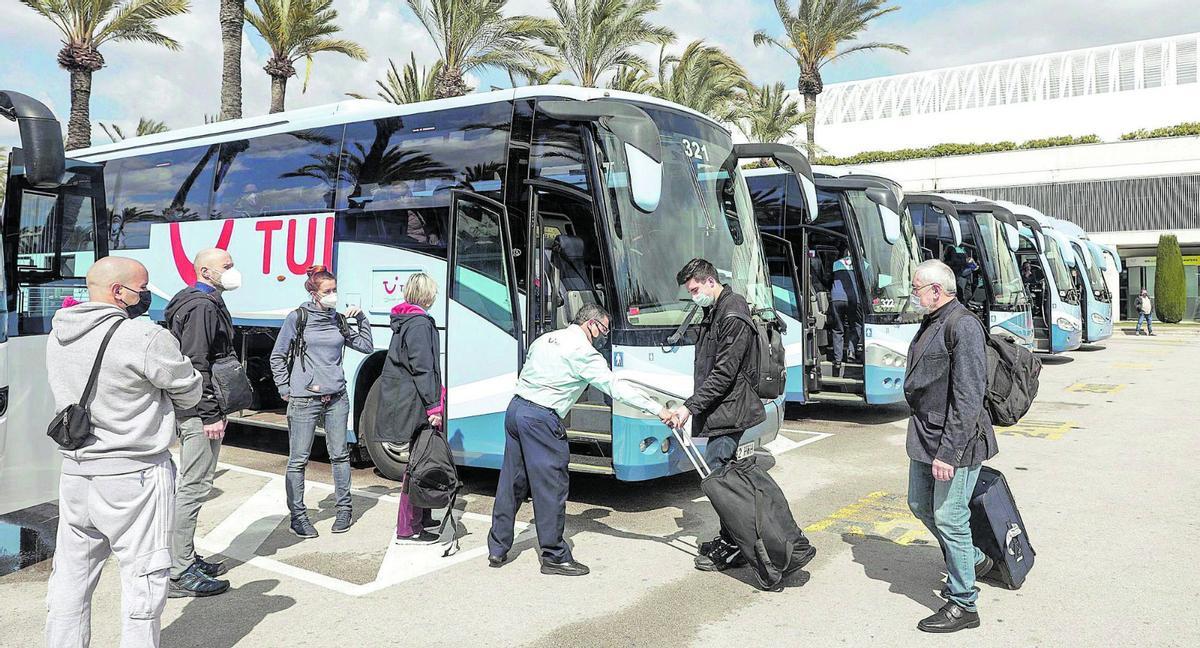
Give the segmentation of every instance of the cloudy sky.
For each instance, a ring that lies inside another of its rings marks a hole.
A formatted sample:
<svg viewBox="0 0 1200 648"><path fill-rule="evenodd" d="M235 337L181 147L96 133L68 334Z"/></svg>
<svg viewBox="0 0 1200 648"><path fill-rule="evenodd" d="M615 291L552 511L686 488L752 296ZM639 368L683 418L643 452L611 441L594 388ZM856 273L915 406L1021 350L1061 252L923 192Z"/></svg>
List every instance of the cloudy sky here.
<svg viewBox="0 0 1200 648"><path fill-rule="evenodd" d="M854 54L825 69L826 83L1200 31L1200 15L1193 0L1067 0L1012 2L1008 0L892 0L903 9L879 20L863 38L904 44L912 50L908 56L890 52ZM161 30L183 44L177 53L136 43L110 43L101 48L108 65L93 76L92 121L114 122L130 129L140 115L162 121L175 128L203 123L204 115L218 113L221 51L217 18L219 0L192 0L191 14L161 21ZM334 54L317 56L307 92L302 94L300 79L290 80L287 101L289 109L341 100L346 92L374 93L374 80L383 76L389 56L400 64L413 51L419 63L428 64L437 57L430 40L402 0L335 0L344 36L365 46L371 59L363 64ZM778 35L780 24L771 0L736 0L724 4L705 0L664 0L655 20L676 30L679 47L697 37L723 46L748 68L753 81L795 83L794 64L778 50L753 47L752 33L761 28ZM0 50L6 63L0 86L34 95L49 105L65 124L69 107L68 74L54 63L61 37L49 22L14 0L1 0ZM269 79L262 68L270 52L248 25L243 50L244 112L249 115L266 113L269 99ZM510 13L550 14L547 0L509 0ZM509 85L505 74L484 71L468 80L482 89ZM16 144L16 129L7 122L0 122L0 145ZM93 143L108 142L102 131L94 129Z"/></svg>

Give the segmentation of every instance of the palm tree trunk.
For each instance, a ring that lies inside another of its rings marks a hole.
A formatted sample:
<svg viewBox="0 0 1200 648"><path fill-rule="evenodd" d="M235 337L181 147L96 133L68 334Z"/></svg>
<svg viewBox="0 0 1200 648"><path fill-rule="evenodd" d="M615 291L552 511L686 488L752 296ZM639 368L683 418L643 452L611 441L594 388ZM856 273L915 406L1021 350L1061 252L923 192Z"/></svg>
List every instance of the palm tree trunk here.
<svg viewBox="0 0 1200 648"><path fill-rule="evenodd" d="M242 116L241 60L242 44L242 28L244 20L244 0L221 0L219 18L223 50L220 120L237 119Z"/></svg>
<svg viewBox="0 0 1200 648"><path fill-rule="evenodd" d="M806 123L807 143L807 155L810 162L814 159L816 147L815 144L816 114L815 109L817 101L817 94L804 94L805 111L811 115L811 119Z"/></svg>
<svg viewBox="0 0 1200 648"><path fill-rule="evenodd" d="M71 104L65 149L69 150L90 147L91 128L90 117L90 101L92 74L88 69L70 69L71 95Z"/></svg>
<svg viewBox="0 0 1200 648"><path fill-rule="evenodd" d="M276 113L284 111L287 77L271 76L271 88L270 113Z"/></svg>

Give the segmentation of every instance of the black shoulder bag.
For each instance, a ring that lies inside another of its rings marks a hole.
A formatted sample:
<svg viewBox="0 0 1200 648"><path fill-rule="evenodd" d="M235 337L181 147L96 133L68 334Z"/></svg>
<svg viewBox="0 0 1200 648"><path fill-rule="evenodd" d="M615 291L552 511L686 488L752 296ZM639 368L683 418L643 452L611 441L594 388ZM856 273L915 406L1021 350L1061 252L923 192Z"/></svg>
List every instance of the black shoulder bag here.
<svg viewBox="0 0 1200 648"><path fill-rule="evenodd" d="M105 352L110 341L119 326L127 318L119 316L106 334L100 346L87 383L78 403L69 405L52 420L47 429L47 435L65 450L76 450L82 447L92 435L92 429L88 403L94 391Z"/></svg>

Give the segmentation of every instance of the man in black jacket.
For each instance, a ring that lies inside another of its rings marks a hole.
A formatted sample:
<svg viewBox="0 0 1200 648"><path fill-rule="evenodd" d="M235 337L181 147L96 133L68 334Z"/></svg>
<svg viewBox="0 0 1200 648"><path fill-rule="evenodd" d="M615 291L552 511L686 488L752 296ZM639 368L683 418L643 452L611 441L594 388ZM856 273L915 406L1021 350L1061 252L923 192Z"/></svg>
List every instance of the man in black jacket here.
<svg viewBox="0 0 1200 648"><path fill-rule="evenodd" d="M197 254L194 264L197 283L175 295L165 310L166 325L179 340L182 354L189 358L203 380L203 395L197 407L177 412L177 430L180 441L180 466L177 482L175 525L173 536L170 598L221 594L229 588L229 582L215 578L228 570L224 564L208 562L195 553L194 540L197 518L203 501L211 490L221 444L227 424L226 412L222 412L214 395L211 370L213 362L222 357L233 354L234 329L232 319L222 297L224 292L241 286L241 276L228 252L221 249L207 249Z"/></svg>
<svg viewBox="0 0 1200 648"><path fill-rule="evenodd" d="M689 261L677 275L677 282L687 289L695 303L705 309L695 353L693 395L674 411L673 427L680 427L693 417L692 432L694 436L706 438L705 460L714 471L733 459L745 431L765 421L765 408L748 376L755 371L756 341L750 322L750 309L746 299L718 281L716 269L709 261L700 258ZM695 567L704 571L719 571L745 563L745 559L724 528L711 542L702 543Z"/></svg>
<svg viewBox="0 0 1200 648"><path fill-rule="evenodd" d="M940 261L932 260L919 264L914 272L910 301L916 310L927 313L909 349L904 393L911 410L906 445L910 462L908 504L914 515L923 522L939 542L945 558L948 577L942 595L948 602L935 614L918 622L918 630L945 633L978 626L976 577L992 570L992 561L973 545L968 505L980 472L981 463L997 454L997 443L985 402L987 383L987 364L985 332L981 321L956 299L957 280L952 269Z"/></svg>

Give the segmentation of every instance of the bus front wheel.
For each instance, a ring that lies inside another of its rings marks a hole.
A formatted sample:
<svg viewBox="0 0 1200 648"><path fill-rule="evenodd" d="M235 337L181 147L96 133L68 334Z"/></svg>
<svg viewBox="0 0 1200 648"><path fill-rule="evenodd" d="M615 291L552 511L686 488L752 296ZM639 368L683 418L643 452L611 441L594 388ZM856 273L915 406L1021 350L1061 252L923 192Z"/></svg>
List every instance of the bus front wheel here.
<svg viewBox="0 0 1200 648"><path fill-rule="evenodd" d="M359 423L362 433L361 440L365 445L369 455L381 475L389 479L398 481L402 479L407 465L409 449L409 444L395 444L376 441L375 431L377 406L381 396L381 386L379 381L375 381L370 388Z"/></svg>

